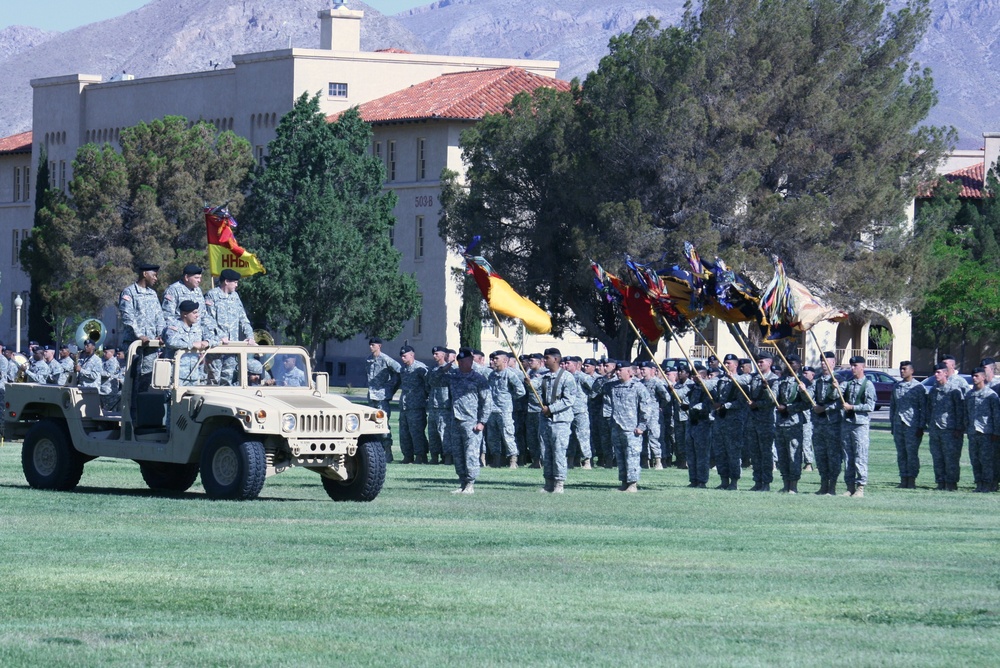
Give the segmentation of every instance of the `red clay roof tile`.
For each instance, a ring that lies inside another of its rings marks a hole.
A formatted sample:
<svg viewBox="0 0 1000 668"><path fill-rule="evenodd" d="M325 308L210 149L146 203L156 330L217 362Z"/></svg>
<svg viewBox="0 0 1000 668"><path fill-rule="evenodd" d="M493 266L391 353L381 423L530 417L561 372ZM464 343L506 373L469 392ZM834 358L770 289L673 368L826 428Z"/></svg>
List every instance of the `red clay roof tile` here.
<svg viewBox="0 0 1000 668"><path fill-rule="evenodd" d="M0 138L0 154L30 153L32 144L32 131L28 131L22 133L3 138Z"/></svg>

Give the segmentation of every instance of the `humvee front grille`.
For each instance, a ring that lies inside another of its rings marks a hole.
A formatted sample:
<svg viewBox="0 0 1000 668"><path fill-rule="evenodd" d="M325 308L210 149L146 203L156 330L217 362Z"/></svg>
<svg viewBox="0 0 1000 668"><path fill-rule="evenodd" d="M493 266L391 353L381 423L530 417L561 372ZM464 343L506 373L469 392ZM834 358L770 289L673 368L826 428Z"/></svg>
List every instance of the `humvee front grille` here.
<svg viewBox="0 0 1000 668"><path fill-rule="evenodd" d="M304 434L329 433L343 432L343 415L318 415L300 414L298 432Z"/></svg>

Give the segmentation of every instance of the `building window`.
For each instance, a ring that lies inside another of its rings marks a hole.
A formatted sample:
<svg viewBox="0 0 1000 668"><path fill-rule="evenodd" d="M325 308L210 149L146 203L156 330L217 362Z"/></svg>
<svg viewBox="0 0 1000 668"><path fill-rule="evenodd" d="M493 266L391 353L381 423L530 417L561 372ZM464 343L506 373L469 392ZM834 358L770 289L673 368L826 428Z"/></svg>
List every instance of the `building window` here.
<svg viewBox="0 0 1000 668"><path fill-rule="evenodd" d="M66 188L66 161L61 159L60 163L59 186L60 190L65 192Z"/></svg>
<svg viewBox="0 0 1000 668"><path fill-rule="evenodd" d="M338 98L348 98L348 83L340 83L330 82L328 88L328 93L329 97Z"/></svg>
<svg viewBox="0 0 1000 668"><path fill-rule="evenodd" d="M23 170L24 175L23 196L23 201L30 201L30 177L31 167L24 167Z"/></svg>
<svg viewBox="0 0 1000 668"><path fill-rule="evenodd" d="M415 229L416 233L415 244L415 258L420 259L424 257L424 216L417 216L415 222Z"/></svg>
<svg viewBox="0 0 1000 668"><path fill-rule="evenodd" d="M337 369L337 373L338 377L345 377L347 374L347 364L343 362L338 362Z"/></svg>
<svg viewBox="0 0 1000 668"><path fill-rule="evenodd" d="M414 319L413 330L413 334L416 338L422 335L422 314L417 314Z"/></svg>
<svg viewBox="0 0 1000 668"><path fill-rule="evenodd" d="M417 178L421 180L426 178L425 142L425 138L417 138Z"/></svg>
<svg viewBox="0 0 1000 668"><path fill-rule="evenodd" d="M15 167L14 172L14 178L13 201L20 201L21 197L21 182L22 175L20 167Z"/></svg>
<svg viewBox="0 0 1000 668"><path fill-rule="evenodd" d="M17 310L14 303L18 295L18 292L12 292L10 300L10 326L12 329L17 327ZM23 311L23 305L22 308Z"/></svg>
<svg viewBox="0 0 1000 668"><path fill-rule="evenodd" d="M255 149L257 162L259 166L264 167L264 145L259 145L255 147Z"/></svg>
<svg viewBox="0 0 1000 668"><path fill-rule="evenodd" d="M387 152L388 162L387 166L388 174L388 180L394 181L396 177L396 141L391 141L387 143Z"/></svg>
<svg viewBox="0 0 1000 668"><path fill-rule="evenodd" d="M56 169L56 161L50 161L49 188L55 189L56 185L57 174Z"/></svg>
<svg viewBox="0 0 1000 668"><path fill-rule="evenodd" d="M12 232L12 254L11 261L12 265L17 266L19 263L20 232L21 231L16 229L15 228Z"/></svg>
<svg viewBox="0 0 1000 668"><path fill-rule="evenodd" d="M382 142L373 142L373 156L377 158L381 162L383 162L382 149Z"/></svg>
<svg viewBox="0 0 1000 668"><path fill-rule="evenodd" d="M394 247L394 239L395 225L391 225L389 228L389 237L390 245Z"/></svg>

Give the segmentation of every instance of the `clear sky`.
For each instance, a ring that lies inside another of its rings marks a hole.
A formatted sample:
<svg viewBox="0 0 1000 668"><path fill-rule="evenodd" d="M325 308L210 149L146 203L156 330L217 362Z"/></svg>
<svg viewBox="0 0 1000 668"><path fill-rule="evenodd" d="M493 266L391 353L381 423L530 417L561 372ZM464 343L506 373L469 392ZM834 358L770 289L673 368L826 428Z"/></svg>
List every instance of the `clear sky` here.
<svg viewBox="0 0 1000 668"><path fill-rule="evenodd" d="M64 31L95 22L115 17L147 4L151 0L103 0L84 2L77 0L0 0L0 29L13 25L24 25L49 30ZM407 9L429 4L434 0L366 0L365 4L387 15L391 15ZM330 0L314 0L318 9L326 5ZM348 7L353 3L347 0Z"/></svg>

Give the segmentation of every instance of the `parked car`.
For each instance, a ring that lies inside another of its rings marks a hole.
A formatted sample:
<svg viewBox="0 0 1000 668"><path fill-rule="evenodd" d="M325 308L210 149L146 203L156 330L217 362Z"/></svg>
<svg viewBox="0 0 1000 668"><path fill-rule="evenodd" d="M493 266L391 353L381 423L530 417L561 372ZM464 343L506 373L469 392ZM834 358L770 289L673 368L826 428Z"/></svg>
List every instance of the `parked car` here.
<svg viewBox="0 0 1000 668"><path fill-rule="evenodd" d="M876 411L889 406L893 387L900 379L882 371L865 369L865 373L869 381L874 385L876 392ZM842 386L849 382L853 376L850 369L846 369L835 372L838 381Z"/></svg>

